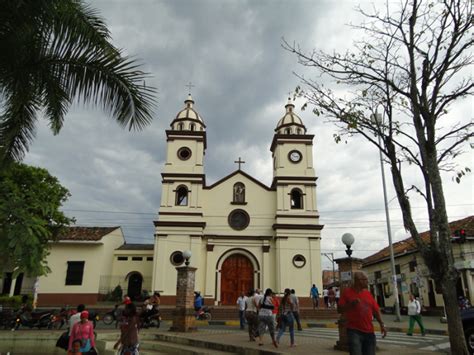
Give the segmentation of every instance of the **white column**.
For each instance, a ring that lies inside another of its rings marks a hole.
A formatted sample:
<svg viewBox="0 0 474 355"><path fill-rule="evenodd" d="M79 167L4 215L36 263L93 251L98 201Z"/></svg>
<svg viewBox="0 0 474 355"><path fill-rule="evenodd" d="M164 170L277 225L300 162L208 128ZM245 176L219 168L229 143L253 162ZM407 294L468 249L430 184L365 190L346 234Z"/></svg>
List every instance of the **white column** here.
<svg viewBox="0 0 474 355"><path fill-rule="evenodd" d="M9 296L12 297L14 296L14 292L16 284L16 278L13 278L11 284L10 289Z"/></svg>

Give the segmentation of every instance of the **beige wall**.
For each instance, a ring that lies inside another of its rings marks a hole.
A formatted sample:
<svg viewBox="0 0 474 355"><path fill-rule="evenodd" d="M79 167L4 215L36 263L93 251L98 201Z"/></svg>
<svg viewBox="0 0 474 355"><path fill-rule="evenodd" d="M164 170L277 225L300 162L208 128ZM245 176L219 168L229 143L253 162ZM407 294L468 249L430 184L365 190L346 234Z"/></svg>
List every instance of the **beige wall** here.
<svg viewBox="0 0 474 355"><path fill-rule="evenodd" d="M50 254L47 259L51 272L47 275L39 278L39 293L74 293L78 294L85 293L98 293L100 280L101 275L110 275L112 271L113 257L113 251L118 247L124 243L123 235L120 228L105 236L99 242L71 242L61 241L52 244ZM68 261L85 261L82 285L65 285Z"/></svg>
<svg viewBox="0 0 474 355"><path fill-rule="evenodd" d="M143 277L142 290L152 291L152 287L151 283L152 277L154 260L153 255L153 250L114 250L112 273L104 280L107 284L108 290L113 290L118 284L126 292L128 285L129 276L134 273L138 273ZM127 257L129 260L119 260L119 257ZM142 260L133 260L133 258L142 258ZM146 260L150 258L153 260Z"/></svg>

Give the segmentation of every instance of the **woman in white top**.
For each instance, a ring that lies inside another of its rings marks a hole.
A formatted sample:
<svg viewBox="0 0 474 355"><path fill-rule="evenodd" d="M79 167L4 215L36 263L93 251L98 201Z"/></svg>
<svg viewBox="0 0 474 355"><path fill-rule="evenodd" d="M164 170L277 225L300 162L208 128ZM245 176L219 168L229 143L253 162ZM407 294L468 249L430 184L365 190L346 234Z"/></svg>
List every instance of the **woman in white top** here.
<svg viewBox="0 0 474 355"><path fill-rule="evenodd" d="M274 307L271 296L274 292L268 288L265 292L264 296L260 299L258 304L259 312L258 318L259 322L259 346L263 346L263 334L265 333L265 329L267 326L272 340L273 345L277 348L278 346L275 336L275 326L272 314Z"/></svg>
<svg viewBox="0 0 474 355"><path fill-rule="evenodd" d="M408 310L409 320L409 327L407 335L411 336L413 335L414 323L417 322L420 327L422 336L426 335L425 334L425 329L422 321L421 314L421 306L419 301L415 299L414 295L410 293L409 296L409 302L407 306Z"/></svg>
<svg viewBox="0 0 474 355"><path fill-rule="evenodd" d="M255 295L255 290L250 290L246 299L245 304L245 315L248 326L249 338L250 341L255 341L255 339L258 334L258 322L257 307Z"/></svg>

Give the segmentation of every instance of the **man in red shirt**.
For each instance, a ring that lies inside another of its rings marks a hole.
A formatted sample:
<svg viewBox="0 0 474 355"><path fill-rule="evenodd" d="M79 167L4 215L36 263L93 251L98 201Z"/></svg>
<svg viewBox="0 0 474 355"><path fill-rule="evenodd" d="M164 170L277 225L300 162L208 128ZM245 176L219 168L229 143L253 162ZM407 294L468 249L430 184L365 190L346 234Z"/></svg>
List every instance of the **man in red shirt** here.
<svg viewBox="0 0 474 355"><path fill-rule="evenodd" d="M387 331L381 318L379 306L367 289L368 285L368 277L363 271L356 271L354 274L354 281L352 287L345 288L339 301L338 311L345 314L350 353L352 355L375 355L376 339L372 322L372 318L374 315L380 325L382 337L386 337Z"/></svg>

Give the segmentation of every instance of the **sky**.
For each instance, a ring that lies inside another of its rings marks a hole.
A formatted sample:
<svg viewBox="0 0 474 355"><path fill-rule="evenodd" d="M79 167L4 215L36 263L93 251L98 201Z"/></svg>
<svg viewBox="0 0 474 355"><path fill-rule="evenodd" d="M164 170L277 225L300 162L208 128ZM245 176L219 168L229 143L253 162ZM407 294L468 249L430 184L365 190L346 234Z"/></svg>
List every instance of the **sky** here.
<svg viewBox="0 0 474 355"><path fill-rule="evenodd" d="M40 119L36 136L25 159L26 163L47 168L72 194L63 209L82 226L122 226L127 243L153 243L154 222L160 204L161 176L166 150L166 130L178 111L182 109L188 93L187 83L191 82L195 107L207 125L207 149L205 157L206 182L210 185L238 168L234 162L239 157L246 161L242 169L269 186L272 180L272 161L270 147L276 124L283 115L288 95L300 83L294 72L318 80L317 73L299 65L294 55L282 49L282 38L299 44L307 50L317 48L331 52L346 49L358 35L346 24L359 21L353 1L317 1L261 0L257 1L217 0L183 0L151 1L99 0L90 4L100 12L111 32L113 43L128 55L137 59L152 77L146 83L157 88L157 106L152 124L139 132L124 130L99 108L75 104L69 112L60 135L53 136L45 120ZM355 237L353 257L365 257L388 245L379 156L377 149L360 138L350 138L347 143L335 144L333 137L336 127L313 115L310 110L300 111L303 102L300 98L296 103L296 112L303 120L310 134L314 134L314 162L317 177L317 200L321 223L325 226L322 232L322 250L336 258L345 256L341 235L350 231ZM443 177L445 195L450 221L474 214L472 174L458 184L452 181L453 173L445 173ZM389 175L386 168L389 206L393 238L396 242L407 237ZM411 201L419 232L427 230L428 222L422 203L414 195ZM451 111L453 116L472 117L471 104L464 102ZM473 166L473 149L456 159L460 166ZM323 256L323 268L331 268L331 262ZM362 2L363 6L371 6L372 2Z"/></svg>

